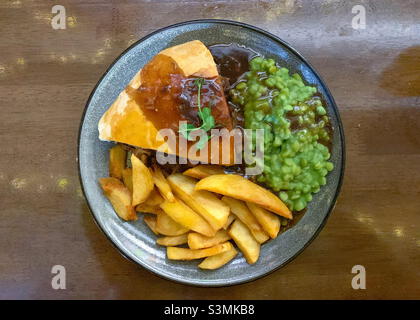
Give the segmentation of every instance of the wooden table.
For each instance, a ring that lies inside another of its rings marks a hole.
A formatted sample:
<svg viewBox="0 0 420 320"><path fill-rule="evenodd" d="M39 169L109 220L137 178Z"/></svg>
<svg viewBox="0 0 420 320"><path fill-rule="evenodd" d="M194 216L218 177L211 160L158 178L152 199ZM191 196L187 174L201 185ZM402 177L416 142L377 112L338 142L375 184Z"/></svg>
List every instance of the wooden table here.
<svg viewBox="0 0 420 320"><path fill-rule="evenodd" d="M247 0L237 1L219 0L145 1L65 0L55 1L66 8L67 29L55 30L51 27L52 1L4 0L0 2L0 98L1 114L0 137L0 298L47 298L210 299L227 298L242 299L313 299L420 298L420 229L420 2L415 0L385 1L261 1ZM158 28L174 23L199 18L219 18L241 21L266 29L287 41L309 59L328 84L340 109L347 141L347 166L343 188L336 207L326 226L315 241L290 264L269 276L251 283L227 288L195 288L163 280L123 258L96 226L88 210L79 185L76 157L79 122L87 99L95 84L112 61L133 42ZM52 290L52 265L64 265L67 273L66 290ZM367 290L354 290L351 285L353 265L366 267ZM352 6L363 3L366 10L366 29L352 29Z"/></svg>

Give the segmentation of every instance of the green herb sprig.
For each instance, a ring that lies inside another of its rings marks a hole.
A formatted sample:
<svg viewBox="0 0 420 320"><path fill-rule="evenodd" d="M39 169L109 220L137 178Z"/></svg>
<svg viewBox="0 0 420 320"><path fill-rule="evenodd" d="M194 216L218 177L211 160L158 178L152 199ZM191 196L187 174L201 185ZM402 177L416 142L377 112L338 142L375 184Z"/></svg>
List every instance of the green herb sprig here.
<svg viewBox="0 0 420 320"><path fill-rule="evenodd" d="M199 127L195 127L194 125L189 123L182 123L179 129L179 132L183 137L189 141L194 141L195 139L191 133L201 130L208 131L215 127L215 120L211 113L211 109L207 107L202 108L201 103L201 90L204 83L204 78L198 78L194 81L194 85L197 86L197 97L198 115L202 123ZM206 142L212 138L206 135L206 137L201 136L199 140L196 145L197 149L201 150L205 146Z"/></svg>

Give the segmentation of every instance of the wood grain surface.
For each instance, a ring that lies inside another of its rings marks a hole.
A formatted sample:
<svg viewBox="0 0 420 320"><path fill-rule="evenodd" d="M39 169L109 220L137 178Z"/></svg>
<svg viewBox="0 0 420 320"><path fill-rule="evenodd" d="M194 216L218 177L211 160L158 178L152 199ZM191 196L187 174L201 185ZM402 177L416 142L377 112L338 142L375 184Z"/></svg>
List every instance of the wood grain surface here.
<svg viewBox="0 0 420 320"><path fill-rule="evenodd" d="M387 299L420 298L420 33L420 2L415 0L383 1L252 1L160 0L150 1L60 0L56 1L2 0L0 4L0 151L0 298L98 299L217 299L222 298L245 299ZM97 81L113 60L133 42L159 28L173 23L200 18L218 18L235 20L255 25L278 35L307 57L328 84L338 104L344 125L347 144L347 166L343 188L335 209L326 226L314 242L290 264L266 277L251 283L225 288L198 288L177 284L157 277L122 257L96 226L88 210L79 185L76 157L78 128L86 100ZM52 290L52 265L64 265L67 271L67 290ZM54 30L51 25L53 3L66 7L67 25L66 30ZM354 290L351 285L353 266L360 264L367 269L367 290ZM352 6L362 4L366 9L366 29L352 29Z"/></svg>

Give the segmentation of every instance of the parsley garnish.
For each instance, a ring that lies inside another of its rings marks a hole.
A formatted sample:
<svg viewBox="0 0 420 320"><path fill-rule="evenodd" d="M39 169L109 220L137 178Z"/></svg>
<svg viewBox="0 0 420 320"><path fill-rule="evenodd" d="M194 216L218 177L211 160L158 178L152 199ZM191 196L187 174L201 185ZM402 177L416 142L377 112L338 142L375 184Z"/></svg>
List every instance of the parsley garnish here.
<svg viewBox="0 0 420 320"><path fill-rule="evenodd" d="M195 137L191 136L191 133L201 129L202 130L206 131L206 132L215 127L215 120L211 113L211 109L207 107L201 108L201 89L204 82L204 78L198 78L194 81L194 85L197 86L197 97L198 115L202 123L199 127L195 127L194 125L189 123L182 123L179 129L179 133L186 139L190 141L194 141ZM211 136L205 136L207 137L200 136L200 140L196 144L197 149L200 150L204 147L207 141L211 139Z"/></svg>

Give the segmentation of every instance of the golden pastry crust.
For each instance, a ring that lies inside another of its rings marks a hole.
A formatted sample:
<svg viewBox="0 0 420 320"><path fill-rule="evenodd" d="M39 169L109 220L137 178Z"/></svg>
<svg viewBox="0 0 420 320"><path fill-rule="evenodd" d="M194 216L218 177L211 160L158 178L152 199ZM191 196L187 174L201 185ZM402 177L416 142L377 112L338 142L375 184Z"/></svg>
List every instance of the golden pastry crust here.
<svg viewBox="0 0 420 320"><path fill-rule="evenodd" d="M142 85L142 77L140 69L127 86L101 118L98 125L99 137L102 140L118 142L147 149L157 150L171 154L177 154L176 146L170 145L160 136L157 128L146 116L136 101L128 92L136 90ZM169 57L175 62L186 77L193 76L211 78L219 76L217 68L212 55L206 46L201 41L195 40L163 50L157 55L163 55ZM201 156L191 156L192 160L196 160L206 162L202 160L207 158L206 154ZM217 161L210 151L209 161ZM191 143L188 143L188 148L190 148ZM220 156L225 151L222 150ZM233 155L232 149L230 153Z"/></svg>

